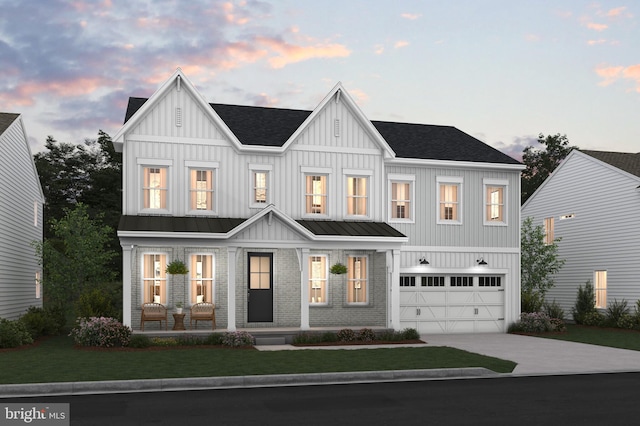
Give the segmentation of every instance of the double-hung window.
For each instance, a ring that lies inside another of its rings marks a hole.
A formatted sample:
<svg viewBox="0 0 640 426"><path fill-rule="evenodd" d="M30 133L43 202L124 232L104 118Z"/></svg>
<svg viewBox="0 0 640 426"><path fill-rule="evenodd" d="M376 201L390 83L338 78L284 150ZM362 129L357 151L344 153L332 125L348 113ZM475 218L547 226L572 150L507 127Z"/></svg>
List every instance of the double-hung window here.
<svg viewBox="0 0 640 426"><path fill-rule="evenodd" d="M305 193L306 205L306 214L311 215L327 215L327 175L305 175L306 187Z"/></svg>
<svg viewBox="0 0 640 426"><path fill-rule="evenodd" d="M368 177L361 177L349 176L347 179L347 216L367 216L368 196Z"/></svg>
<svg viewBox="0 0 640 426"><path fill-rule="evenodd" d="M438 211L437 213L438 223L443 224L461 224L461 218L462 178L458 177L437 177L437 192L438 200L437 198Z"/></svg>
<svg viewBox="0 0 640 426"><path fill-rule="evenodd" d="M193 254L191 257L191 263L190 267L191 279L190 298L191 304L205 302L214 303L213 281L214 273L214 259L212 254Z"/></svg>
<svg viewBox="0 0 640 426"><path fill-rule="evenodd" d="M595 307L601 309L607 308L607 270L599 270L594 272L594 280L595 284L594 288L595 294Z"/></svg>
<svg viewBox="0 0 640 426"><path fill-rule="evenodd" d="M554 217L544 218L544 233L545 231L544 239L544 243L547 245L553 244L555 239L554 234Z"/></svg>
<svg viewBox="0 0 640 426"><path fill-rule="evenodd" d="M367 256L348 256L347 275L347 304L364 304L368 303L368 285Z"/></svg>
<svg viewBox="0 0 640 426"><path fill-rule="evenodd" d="M485 179L483 180L485 205L484 214L484 223L487 225L506 225L506 220L505 209L507 194L507 180Z"/></svg>
<svg viewBox="0 0 640 426"><path fill-rule="evenodd" d="M327 262L327 255L309 255L309 303L314 304L327 304L327 273L328 269Z"/></svg>
<svg viewBox="0 0 640 426"><path fill-rule="evenodd" d="M143 254L143 297L144 303L160 303L166 305L167 301L167 286L166 271L167 263L165 254Z"/></svg>
<svg viewBox="0 0 640 426"><path fill-rule="evenodd" d="M168 186L167 182L168 168L159 166L151 166L147 167L143 167L143 205L144 209L159 210L167 210L167 202Z"/></svg>
<svg viewBox="0 0 640 426"><path fill-rule="evenodd" d="M190 169L190 210L195 211L210 211L214 210L213 202L214 198L214 170L200 169Z"/></svg>
<svg viewBox="0 0 640 426"><path fill-rule="evenodd" d="M413 201L414 197L413 187L415 178L414 176L394 175L390 175L390 212L389 216L391 221L396 222L402 222L413 221L414 215L413 211L414 205Z"/></svg>
<svg viewBox="0 0 640 426"><path fill-rule="evenodd" d="M272 165L264 164L249 164L250 179L251 183L250 194L250 206L254 208L262 208L273 202L271 201L271 185L270 181L271 177Z"/></svg>

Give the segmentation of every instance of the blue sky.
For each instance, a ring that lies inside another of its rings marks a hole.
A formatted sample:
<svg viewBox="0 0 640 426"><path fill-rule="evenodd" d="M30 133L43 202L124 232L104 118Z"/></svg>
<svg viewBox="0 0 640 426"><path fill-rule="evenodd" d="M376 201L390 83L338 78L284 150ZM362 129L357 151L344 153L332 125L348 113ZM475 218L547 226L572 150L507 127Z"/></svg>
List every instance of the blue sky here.
<svg viewBox="0 0 640 426"><path fill-rule="evenodd" d="M640 152L640 4L634 1L458 0L445 1L329 0L216 1L114 0L89 1L25 0L18 2L1 1L0 30L0 111L22 113L33 150L41 150L48 134L63 142L80 143L86 138L96 138L99 128L113 136L123 122L128 96L148 97L180 66L208 102L307 109L313 109L339 80L370 119L454 126L505 152L517 156L526 145L534 145L538 134L567 134L571 144L587 149Z"/></svg>

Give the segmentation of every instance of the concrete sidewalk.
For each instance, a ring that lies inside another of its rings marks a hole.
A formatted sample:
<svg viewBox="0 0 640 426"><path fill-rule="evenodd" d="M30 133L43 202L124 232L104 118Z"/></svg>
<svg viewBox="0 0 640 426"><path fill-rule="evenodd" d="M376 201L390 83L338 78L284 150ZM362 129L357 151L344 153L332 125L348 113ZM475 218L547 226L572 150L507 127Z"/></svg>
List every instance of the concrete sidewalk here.
<svg viewBox="0 0 640 426"><path fill-rule="evenodd" d="M476 353L513 361L517 363L512 375L578 374L583 373L624 372L640 371L640 351L627 350L558 340L510 334L495 334L427 335L421 337L430 346L447 346Z"/></svg>

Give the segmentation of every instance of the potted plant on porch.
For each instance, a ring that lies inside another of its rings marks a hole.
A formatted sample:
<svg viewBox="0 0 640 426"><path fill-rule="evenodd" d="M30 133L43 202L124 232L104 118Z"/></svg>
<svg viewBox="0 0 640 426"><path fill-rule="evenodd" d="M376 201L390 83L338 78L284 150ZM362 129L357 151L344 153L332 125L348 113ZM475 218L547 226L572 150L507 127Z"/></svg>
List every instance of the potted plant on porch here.
<svg viewBox="0 0 640 426"><path fill-rule="evenodd" d="M182 301L178 301L175 303L176 309L176 313L178 314L182 314L183 308L183 303Z"/></svg>

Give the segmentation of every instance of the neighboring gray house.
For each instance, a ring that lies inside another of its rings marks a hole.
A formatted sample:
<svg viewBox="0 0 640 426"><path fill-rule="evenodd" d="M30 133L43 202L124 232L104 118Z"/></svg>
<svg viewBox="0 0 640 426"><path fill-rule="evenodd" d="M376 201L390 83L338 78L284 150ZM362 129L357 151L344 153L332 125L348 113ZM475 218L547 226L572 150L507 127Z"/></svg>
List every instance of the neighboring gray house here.
<svg viewBox="0 0 640 426"><path fill-rule="evenodd" d="M547 294L547 301L556 300L564 309L568 318L576 299L578 287L591 280L596 294L596 308L604 308L615 300L627 300L631 309L640 297L640 154L584 150L574 150L528 200L522 207L522 218L532 217L536 225L544 225L549 239L561 237L558 254L567 261L555 278L555 286Z"/></svg>
<svg viewBox="0 0 640 426"><path fill-rule="evenodd" d="M123 153L123 212L118 233L123 249L124 323L138 329L142 304L156 301L172 309L179 300L187 306L203 301L215 303L218 328L229 330L256 328L288 328L305 330L323 327L417 328L421 332L504 332L520 315L519 200L522 164L453 127L369 121L340 83L335 86L313 111L240 106L207 103L179 68L149 99L130 98L124 126L112 137L116 148ZM166 264L175 259L184 260L190 271L186 278L166 275ZM346 275L333 275L329 271L337 262L348 266Z"/></svg>
<svg viewBox="0 0 640 426"><path fill-rule="evenodd" d="M38 264L32 243L43 240L43 210L44 198L28 141L21 114L0 113L0 318L16 319L31 306L42 306L42 295L40 281L41 270Z"/></svg>

